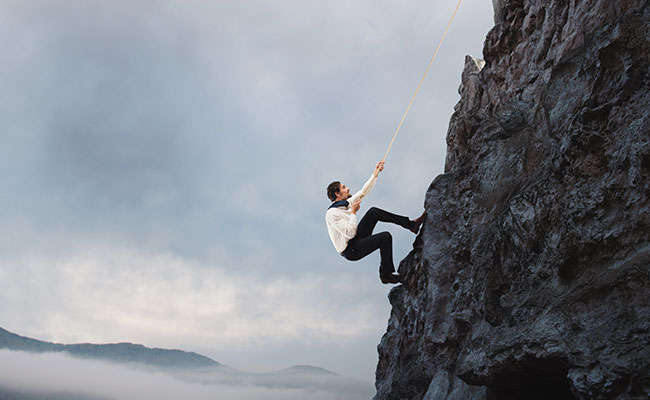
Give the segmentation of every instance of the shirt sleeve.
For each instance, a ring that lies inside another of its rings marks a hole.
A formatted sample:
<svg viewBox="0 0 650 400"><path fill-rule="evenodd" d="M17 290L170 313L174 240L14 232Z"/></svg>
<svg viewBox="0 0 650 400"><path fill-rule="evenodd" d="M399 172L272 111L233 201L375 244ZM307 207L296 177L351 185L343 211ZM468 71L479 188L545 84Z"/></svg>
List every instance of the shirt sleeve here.
<svg viewBox="0 0 650 400"><path fill-rule="evenodd" d="M363 198L364 197L371 191L375 184L377 179L377 176L373 173L366 183L364 185L361 190L360 190L353 195L352 194L351 198L347 200L351 203L355 200L359 198Z"/></svg>
<svg viewBox="0 0 650 400"><path fill-rule="evenodd" d="M327 223L342 236L346 239L349 240L355 237L357 232L357 220L355 214L351 214L347 216L340 215L334 212L331 212L326 214Z"/></svg>

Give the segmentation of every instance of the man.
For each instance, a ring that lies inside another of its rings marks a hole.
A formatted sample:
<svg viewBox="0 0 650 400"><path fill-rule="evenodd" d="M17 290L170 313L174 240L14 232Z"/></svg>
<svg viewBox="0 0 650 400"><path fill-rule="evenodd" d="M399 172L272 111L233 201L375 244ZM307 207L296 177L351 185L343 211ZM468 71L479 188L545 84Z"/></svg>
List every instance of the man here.
<svg viewBox="0 0 650 400"><path fill-rule="evenodd" d="M327 188L327 196L332 202L326 213L326 221L328 232L336 250L345 258L352 261L357 261L380 248L381 259L379 271L381 280L384 284L400 282L401 278L395 271L392 254L392 235L388 232L373 234L373 230L378 221L389 222L399 225L417 234L425 218L425 212L415 220L411 220L407 217L394 214L375 207L370 208L358 223L356 215L360 208L361 201L370 191L374 186L379 173L384 170L384 161L379 161L371 176L360 191L351 196L349 188L337 181L332 182Z"/></svg>

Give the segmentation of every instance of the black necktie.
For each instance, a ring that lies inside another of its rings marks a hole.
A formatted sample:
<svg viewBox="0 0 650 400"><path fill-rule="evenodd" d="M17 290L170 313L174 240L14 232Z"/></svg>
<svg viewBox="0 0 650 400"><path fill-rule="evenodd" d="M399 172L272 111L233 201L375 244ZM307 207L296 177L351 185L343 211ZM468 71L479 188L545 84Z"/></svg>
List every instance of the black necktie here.
<svg viewBox="0 0 650 400"><path fill-rule="evenodd" d="M339 200L341 201L336 201L329 206L328 209L331 208L345 206L345 207L349 206L349 202L345 200Z"/></svg>

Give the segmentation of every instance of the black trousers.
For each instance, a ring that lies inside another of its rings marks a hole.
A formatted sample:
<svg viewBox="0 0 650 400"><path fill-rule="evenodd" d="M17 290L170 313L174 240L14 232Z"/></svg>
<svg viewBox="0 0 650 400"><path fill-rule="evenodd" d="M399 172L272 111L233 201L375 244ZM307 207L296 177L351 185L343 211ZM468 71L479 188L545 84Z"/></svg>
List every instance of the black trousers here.
<svg viewBox="0 0 650 400"><path fill-rule="evenodd" d="M359 260L379 249L381 258L379 271L381 276L387 276L395 272L392 254L392 235L388 232L383 232L375 234L372 233L378 221L394 223L407 229L411 229L416 224L407 217L394 214L372 206L366 213L357 225L357 233L355 237L349 241L347 247L341 254L348 260L355 261Z"/></svg>

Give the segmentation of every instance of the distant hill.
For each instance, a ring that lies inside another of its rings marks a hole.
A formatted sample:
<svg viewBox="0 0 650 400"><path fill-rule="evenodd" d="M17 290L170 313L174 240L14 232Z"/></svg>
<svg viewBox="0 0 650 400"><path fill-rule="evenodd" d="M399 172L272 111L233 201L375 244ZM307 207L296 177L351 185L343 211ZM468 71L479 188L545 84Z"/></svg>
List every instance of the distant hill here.
<svg viewBox="0 0 650 400"><path fill-rule="evenodd" d="M137 363L166 368L199 368L220 366L221 364L209 358L193 352L146 347L140 344L127 343L107 344L73 344L67 345L41 341L21 336L0 328L0 349L37 353L54 352L67 353L73 357L95 359L121 363Z"/></svg>
<svg viewBox="0 0 650 400"><path fill-rule="evenodd" d="M297 374L309 374L313 375L330 376L342 376L338 374L320 367L318 367L307 365L294 365L294 366L281 370L272 372L269 374L282 374L286 375Z"/></svg>
<svg viewBox="0 0 650 400"><path fill-rule="evenodd" d="M234 393L248 393L252 390L267 394L276 399L275 390L301 390L308 399L323 393L341 400L358 400L371 398L375 392L372 384L343 376L319 367L304 365L295 365L285 369L263 373L252 373L232 368L197 353L156 348L149 348L139 344L126 343L108 344L62 344L47 342L21 336L0 328L0 350L5 349L36 354L59 353L80 359L99 360L122 365L128 365L129 369L138 369L140 373L163 372L169 377L185 383L202 385L207 390L215 390L215 397L225 385ZM115 398L114 393L96 389L90 390L77 381L70 381L64 391L58 386L50 390L35 390L31 388L15 388L11 386L3 386L0 378L0 400L104 400ZM79 361L80 365L90 365L83 361Z"/></svg>

